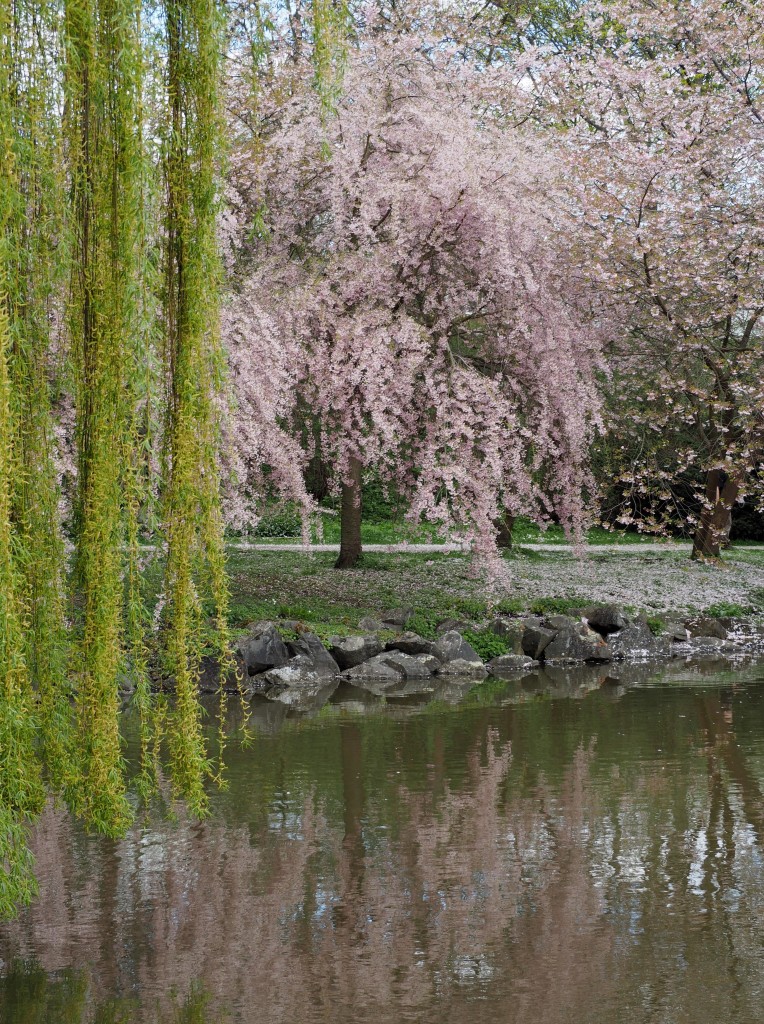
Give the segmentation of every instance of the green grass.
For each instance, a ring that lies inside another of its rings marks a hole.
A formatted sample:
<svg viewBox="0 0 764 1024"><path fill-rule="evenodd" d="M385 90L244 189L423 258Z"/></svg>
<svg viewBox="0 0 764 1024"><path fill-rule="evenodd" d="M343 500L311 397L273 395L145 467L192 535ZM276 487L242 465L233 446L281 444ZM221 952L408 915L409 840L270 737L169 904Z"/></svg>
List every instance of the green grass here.
<svg viewBox="0 0 764 1024"><path fill-rule="evenodd" d="M382 544L419 543L434 544L443 543L444 539L432 524L414 525L401 520L386 520L384 521L362 521L361 528L362 543L371 544ZM332 544L340 544L340 523L337 516L323 516L323 543ZM314 542L318 542L315 535Z"/></svg>
<svg viewBox="0 0 764 1024"><path fill-rule="evenodd" d="M290 618L326 632L339 634L359 631L358 622L363 617L401 606L413 608L415 614L407 627L425 636L434 637L436 624L448 617L470 622L481 622L493 612L486 597L475 593L483 585L472 573L468 558L460 553L427 555L377 554L366 556L360 568L350 573L333 569L335 557L332 553L268 552L231 549L228 560L231 594L231 625L238 629L257 619ZM511 599L498 605L505 610L520 611L519 603Z"/></svg>
<svg viewBox="0 0 764 1024"><path fill-rule="evenodd" d="M526 544L564 544L568 542L562 527L556 524L551 524L544 530L528 519L521 517L516 521L513 533L513 542L517 547ZM597 545L638 544L652 544L665 538L653 535L621 530L608 530L601 527L592 527L586 533L586 540L588 544Z"/></svg>
<svg viewBox="0 0 764 1024"><path fill-rule="evenodd" d="M448 540L433 523L413 524L401 518L379 519L368 517L361 525L362 542L366 544L443 543ZM274 512L264 516L251 540L273 543L295 543L301 540L300 519L293 510ZM551 524L544 530L530 520L520 516L514 525L513 542L515 549L531 544L567 544L567 539L560 525ZM586 541L593 545L629 545L652 544L665 540L677 539L629 531L615 530L594 527L586 532ZM313 530L312 543L338 544L340 540L340 521L336 513L324 511L322 517L323 537L319 538L317 531Z"/></svg>
<svg viewBox="0 0 764 1024"><path fill-rule="evenodd" d="M567 615L576 614L589 603L585 598L574 596L569 598L542 598L535 601L531 604L530 609L533 614L540 615L545 615L558 614Z"/></svg>
<svg viewBox="0 0 764 1024"><path fill-rule="evenodd" d="M228 555L231 594L230 623L236 631L257 620L295 619L323 636L359 633L359 619L403 606L415 611L407 627L427 638L435 638L437 623L450 618L466 623L477 633L496 615L576 613L591 602L571 552L543 552L530 558L515 550L511 576L521 580L536 559L546 564L538 576L540 581L548 577L559 580L561 597L541 588L503 589L492 600L482 576L476 575L469 556L463 552L410 553L366 553L358 570L338 571L333 568L336 557L332 552L256 551L230 547ZM739 603L706 607L701 588L696 586L693 613L737 616L764 613L764 589L754 579L732 598ZM650 554L648 559L674 566L679 563L689 576L721 571L691 563L686 553L668 551ZM762 566L764 551L737 552L728 559L734 574L745 577L748 565ZM146 573L147 591L156 595L161 585L161 561L155 558ZM613 560L613 554L590 555L590 562ZM649 604L650 594L639 594L649 614L657 614ZM689 612L689 604L683 604L681 610ZM641 556L623 555L630 560Z"/></svg>

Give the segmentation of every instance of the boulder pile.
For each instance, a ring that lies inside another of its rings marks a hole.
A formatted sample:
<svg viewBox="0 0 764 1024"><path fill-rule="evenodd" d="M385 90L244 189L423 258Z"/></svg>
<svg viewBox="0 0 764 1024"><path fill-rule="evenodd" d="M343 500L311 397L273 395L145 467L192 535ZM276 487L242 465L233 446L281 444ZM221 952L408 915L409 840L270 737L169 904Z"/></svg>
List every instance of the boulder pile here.
<svg viewBox="0 0 764 1024"><path fill-rule="evenodd" d="M628 660L641 661L679 657L705 657L741 653L742 647L728 639L730 623L706 617L665 622L656 632L644 617L630 617L617 605L597 605L586 609L577 617L563 615L500 617L481 627L471 627L501 641L509 651L485 661L450 619L436 630L437 639L427 639L405 628L413 612L405 608L360 620L360 635L329 637L326 643L299 623L280 624L292 637L283 636L277 622L253 623L234 651L235 671L231 672L226 688L239 688L245 693L258 693L287 704L301 704L325 697L327 689L333 689L343 680L381 695L430 692L449 678L465 683L481 681L488 676L507 678L528 673L543 663L547 667ZM213 665L204 665L200 686L211 691L220 685Z"/></svg>

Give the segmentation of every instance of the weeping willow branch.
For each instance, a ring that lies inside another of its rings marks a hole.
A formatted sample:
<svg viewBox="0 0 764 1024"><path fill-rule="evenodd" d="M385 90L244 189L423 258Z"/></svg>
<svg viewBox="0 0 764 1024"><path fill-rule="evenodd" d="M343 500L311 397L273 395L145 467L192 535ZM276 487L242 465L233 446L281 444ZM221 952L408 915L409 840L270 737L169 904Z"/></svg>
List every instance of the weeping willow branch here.
<svg viewBox="0 0 764 1024"><path fill-rule="evenodd" d="M223 364L218 333L220 268L216 240L216 154L220 145L219 94L220 17L214 0L165 0L170 119L166 161L167 187L166 335L168 372L167 485L164 504L167 556L165 583L166 655L169 669L175 679L176 699L169 726L173 783L196 814L204 814L208 805L203 780L214 772L203 740L197 681L199 665L206 643L216 651L222 663L228 648L227 592L217 464L218 437L215 395L220 386ZM212 613L211 630L205 616Z"/></svg>
<svg viewBox="0 0 764 1024"><path fill-rule="evenodd" d="M123 487L132 442L128 356L129 342L137 327L136 295L140 292L139 241L136 235L136 211L140 198L141 161L139 0L66 0L67 80L70 113L69 140L76 236L76 270L71 325L76 368L79 474L76 516L77 579L83 598L77 663L78 679L77 702L82 783L78 788L77 808L88 823L102 831L119 835L129 820L120 747L118 677L124 662L123 543L125 522Z"/></svg>
<svg viewBox="0 0 764 1024"><path fill-rule="evenodd" d="M346 56L347 40L350 22L350 16L345 0L312 0L311 10L313 35L313 62L315 69L315 86L321 100L323 117L325 118L335 113L337 104L341 95Z"/></svg>
<svg viewBox="0 0 764 1024"><path fill-rule="evenodd" d="M60 707L63 676L63 621L61 591L62 548L57 530L55 479L49 458L50 418L41 358L47 349L47 327L44 312L51 274L36 263L48 251L47 221L30 221L30 215L47 212L51 189L45 177L45 161L34 145L40 108L41 61L34 38L29 46L22 31L32 17L41 21L44 14L19 1L11 24L8 5L0 7L0 916L10 916L19 903L29 902L36 890L32 858L26 843L26 828L42 807L45 792L34 738L41 726L55 782L62 783L64 738L50 739L54 706ZM39 709L32 686L36 681L40 693Z"/></svg>
<svg viewBox="0 0 764 1024"><path fill-rule="evenodd" d="M7 360L10 337L9 323L4 303L0 307L0 914L7 915L16 901L28 903L36 892L31 857L26 845L25 825L41 808L44 796L39 765L34 750L35 717L33 713L31 686L24 656L23 628L24 624L23 608L20 598L21 583L14 562L10 485L15 469L11 391Z"/></svg>
<svg viewBox="0 0 764 1024"><path fill-rule="evenodd" d="M166 728L174 787L197 815L206 812L205 780L220 773L205 747L196 686L200 657L216 652L225 673L228 644L225 563L219 498L217 400L224 367L217 330L220 273L216 243L216 164L220 139L218 85L222 26L214 0L165 0L167 74L164 209L155 188L156 164L149 155L143 108L149 33L142 30L140 0L16 0L0 6L0 918L33 896L35 884L26 831L45 801L45 777L92 828L120 836L131 821L120 738L120 678L129 674L143 725L143 765L138 787L146 794L155 786L159 747ZM176 698L166 723L148 685L152 627L145 608L141 532L150 525L156 380L161 368L155 340L162 335L166 360L163 517L167 552L162 623L165 665L175 678ZM50 325L66 324L68 381L75 404L76 490L73 500L74 563L68 574L59 517L60 498L51 411L63 361ZM161 314L156 251L165 232L165 308Z"/></svg>
<svg viewBox="0 0 764 1024"><path fill-rule="evenodd" d="M17 203L5 235L10 255L7 296L12 343L9 353L9 370L17 413L16 432L17 470L13 480L12 512L17 534L17 561L22 578L26 613L25 656L32 683L38 692L42 745L49 777L56 787L65 790L73 779L70 728L70 686L67 673L68 639L65 626L65 554L59 518L59 494L53 457L54 441L50 396L50 328L68 257L62 213L64 190L59 110L55 107L56 87L49 50L56 54L55 11L49 4L16 1L12 48L14 127Z"/></svg>

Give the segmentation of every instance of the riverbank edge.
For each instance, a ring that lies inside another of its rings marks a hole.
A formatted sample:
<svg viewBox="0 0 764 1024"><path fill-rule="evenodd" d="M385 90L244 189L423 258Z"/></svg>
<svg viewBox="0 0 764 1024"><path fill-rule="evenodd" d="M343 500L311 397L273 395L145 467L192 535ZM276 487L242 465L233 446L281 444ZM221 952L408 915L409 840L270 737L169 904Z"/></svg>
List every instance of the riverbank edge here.
<svg viewBox="0 0 764 1024"><path fill-rule="evenodd" d="M344 681L382 696L456 678L477 685L488 679L513 679L541 669L620 663L666 663L675 660L723 660L732 664L764 652L764 623L755 616L742 618L674 613L652 616L630 614L618 605L599 604L561 614L536 615L525 613L498 616L484 621L446 619L418 632L411 627L423 622L413 608L389 609L360 619L357 630L341 636L331 635L320 624L284 619L253 621L236 639L223 680L219 662L213 655L203 658L198 685L203 694L223 689L250 698L258 696L299 706L302 700ZM173 691L173 679L155 678L157 689Z"/></svg>

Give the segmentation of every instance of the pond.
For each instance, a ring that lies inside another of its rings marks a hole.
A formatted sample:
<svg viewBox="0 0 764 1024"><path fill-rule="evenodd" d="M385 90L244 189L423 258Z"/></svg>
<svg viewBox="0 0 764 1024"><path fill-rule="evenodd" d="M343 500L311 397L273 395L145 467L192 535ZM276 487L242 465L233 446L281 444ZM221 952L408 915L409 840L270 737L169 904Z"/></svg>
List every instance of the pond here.
<svg viewBox="0 0 764 1024"><path fill-rule="evenodd" d="M201 824L152 810L119 843L85 835L65 811L49 806L33 836L42 895L17 921L0 926L0 1020L5 1024L66 1024L131 1022L401 1024L644 1022L761 1024L764 1003L764 664L729 669L719 665L623 670L619 679L593 669L444 692L377 699L360 690L342 689L310 717L267 702L253 707L253 742L229 745L229 788L213 793L213 815Z"/></svg>

